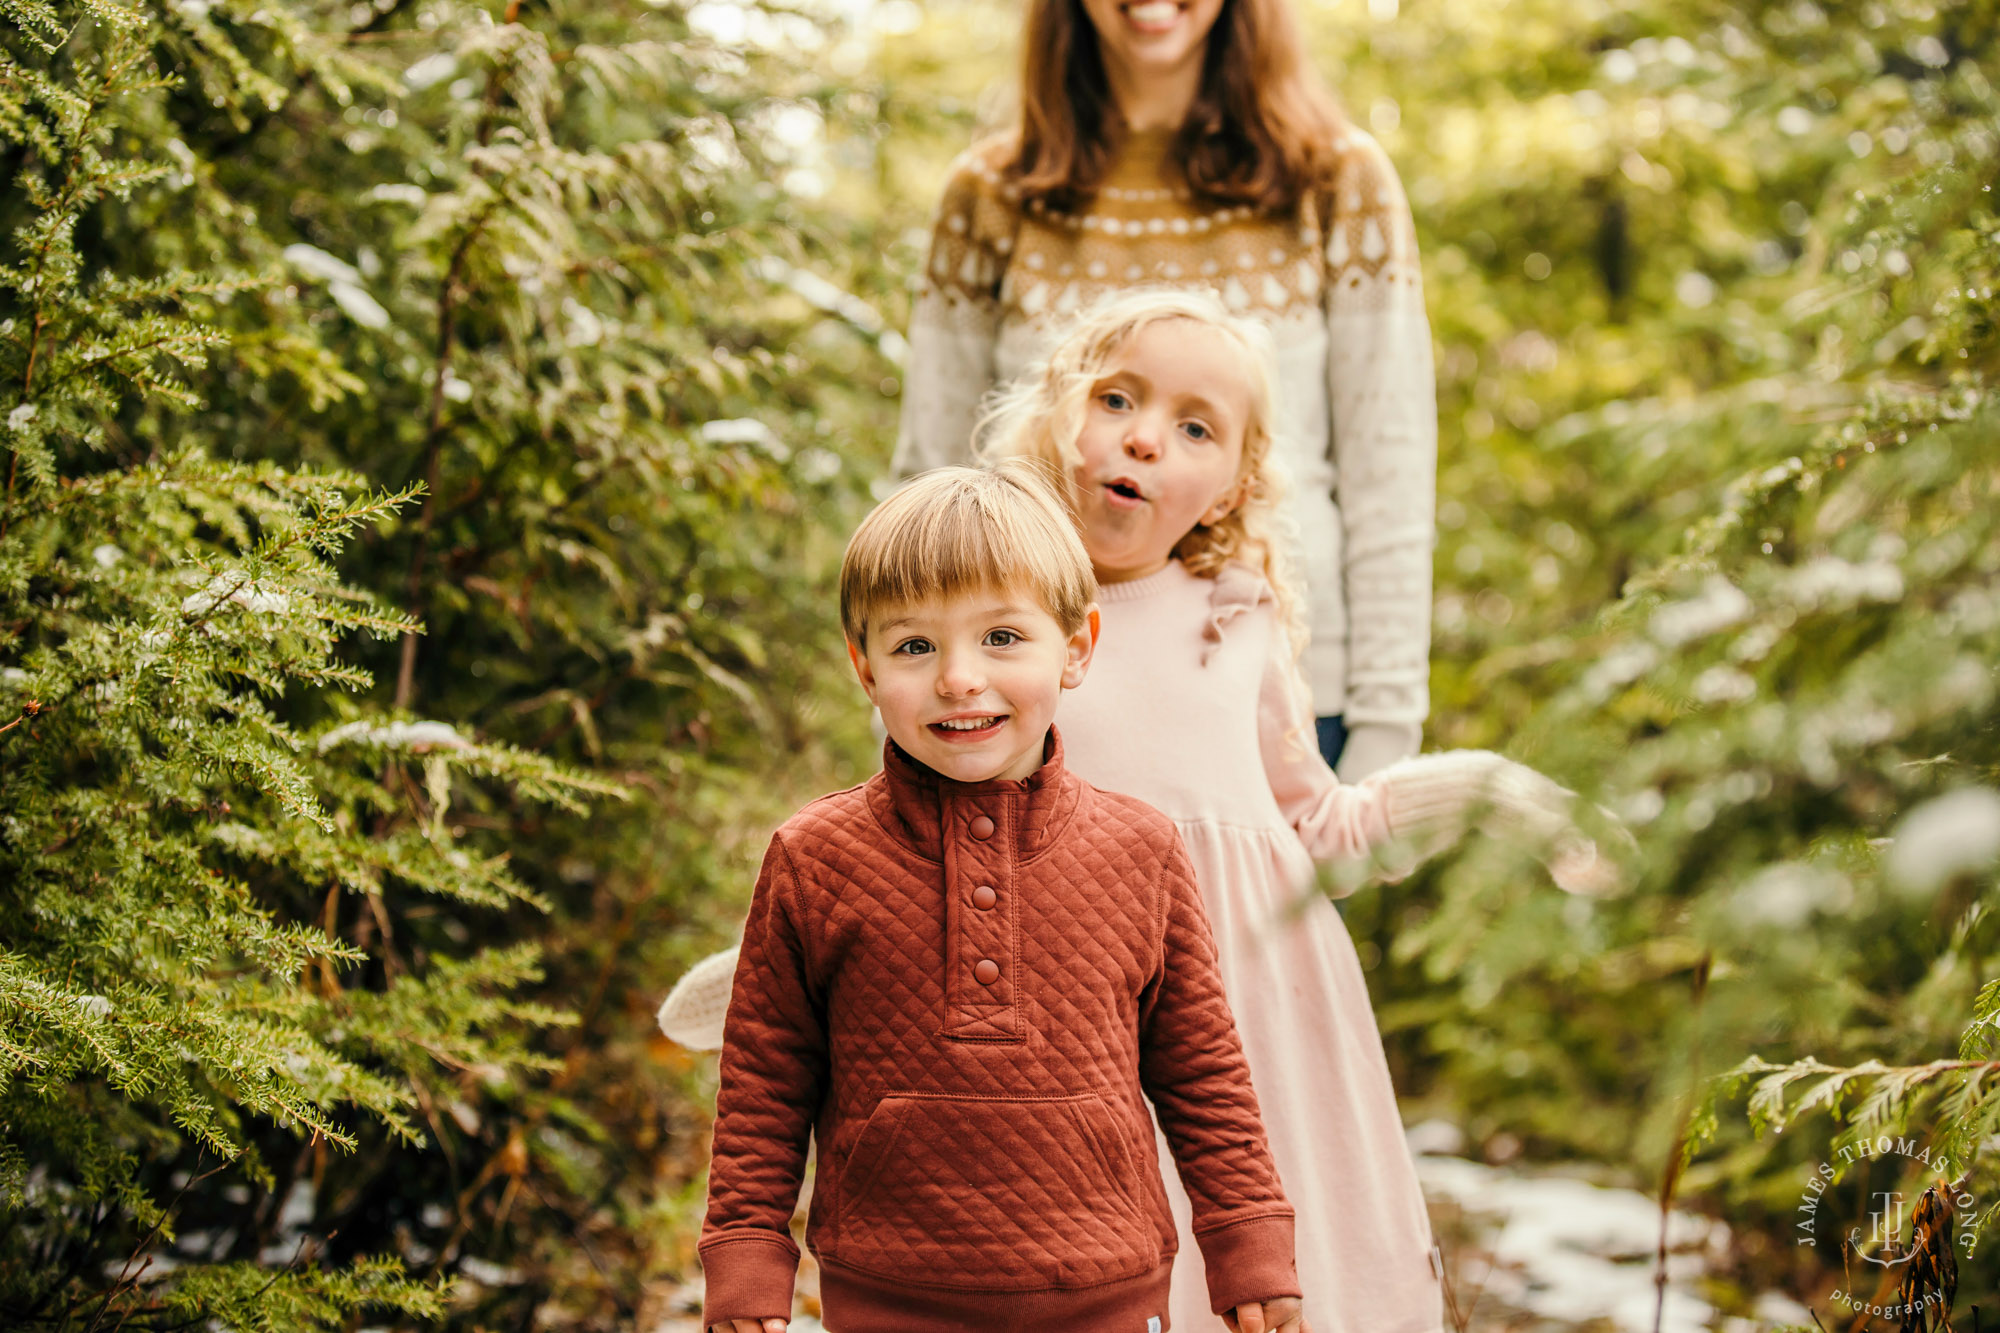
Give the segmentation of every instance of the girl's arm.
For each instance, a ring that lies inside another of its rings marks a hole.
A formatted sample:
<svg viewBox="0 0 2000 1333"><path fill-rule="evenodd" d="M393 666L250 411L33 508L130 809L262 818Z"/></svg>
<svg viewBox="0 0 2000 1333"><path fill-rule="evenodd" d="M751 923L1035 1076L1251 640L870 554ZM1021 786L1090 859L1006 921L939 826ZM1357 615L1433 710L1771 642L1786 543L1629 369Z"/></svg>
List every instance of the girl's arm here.
<svg viewBox="0 0 2000 1333"><path fill-rule="evenodd" d="M1534 846L1559 886L1573 893L1609 893L1620 885L1620 871L1573 822L1575 795L1535 770L1491 752L1456 750L1401 760L1354 784L1342 783L1313 746L1306 687L1289 658L1286 638L1275 626L1259 704L1260 743L1267 777L1281 810L1317 862L1372 862L1375 875L1395 880L1475 831ZM1350 893L1359 881L1333 881Z"/></svg>
<svg viewBox="0 0 2000 1333"><path fill-rule="evenodd" d="M1288 823L1295 829L1316 862L1365 860L1391 837L1386 798L1378 784L1370 780L1345 785L1326 764L1315 743L1308 690L1291 655L1287 636L1275 623L1270 630L1271 645L1260 691L1258 718L1260 747L1271 790Z"/></svg>
<svg viewBox="0 0 2000 1333"><path fill-rule="evenodd" d="M941 198L911 320L899 432L892 465L892 474L898 481L932 468L970 462L972 438L981 399L993 385L999 316L999 287L1004 268L1003 248L1011 242L1013 213L999 194L991 151L977 146L955 161Z"/></svg>
<svg viewBox="0 0 2000 1333"><path fill-rule="evenodd" d="M1413 220L1395 169L1374 139L1352 128L1328 210L1326 305L1331 448L1344 535L1342 576L1348 625L1344 714L1349 735L1339 770L1350 782L1417 751L1427 711L1437 444L1435 374Z"/></svg>
<svg viewBox="0 0 2000 1333"><path fill-rule="evenodd" d="M797 884L780 835L769 847L755 890L728 1007L714 1130L707 1210L698 1249L706 1276L703 1327L743 1320L789 1319L799 1251L789 1231L805 1168L809 1135L826 1087L828 1064L824 1015L810 983Z"/></svg>

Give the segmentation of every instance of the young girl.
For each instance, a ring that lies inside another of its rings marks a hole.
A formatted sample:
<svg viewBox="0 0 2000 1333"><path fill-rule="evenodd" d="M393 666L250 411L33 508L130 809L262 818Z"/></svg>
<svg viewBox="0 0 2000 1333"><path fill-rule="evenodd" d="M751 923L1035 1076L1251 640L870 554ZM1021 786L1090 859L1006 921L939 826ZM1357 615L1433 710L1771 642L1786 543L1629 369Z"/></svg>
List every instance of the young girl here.
<svg viewBox="0 0 2000 1333"><path fill-rule="evenodd" d="M1321 749L1350 781L1417 750L1427 706L1436 426L1431 344L1411 216L1395 170L1377 143L1344 120L1307 63L1291 0L1028 0L1017 127L975 146L956 163L945 186L912 320L895 475L966 460L981 399L1040 361L1078 313L1108 295L1152 284L1210 291L1276 336L1276 405L1289 427L1274 445L1297 484L1289 497L1310 636L1301 664L1321 720Z"/></svg>
<svg viewBox="0 0 2000 1333"><path fill-rule="evenodd" d="M1443 1324L1428 1221L1355 950L1333 905L1315 891L1315 864L1426 854L1454 842L1474 815L1491 831L1524 832L1544 843L1557 882L1570 889L1608 888L1609 869L1568 821L1569 794L1534 772L1490 753L1456 752L1402 761L1355 785L1342 784L1316 751L1299 668L1299 609L1284 567L1280 482L1272 455L1271 398L1262 333L1199 293L1134 294L1086 316L1003 406L985 434L987 455L1036 457L1061 472L1098 584L1103 626L1091 675L1062 703L1057 719L1072 770L1097 787L1140 797L1176 822L1193 863L1280 1177L1296 1212L1296 1244L1307 1317L1318 1333L1435 1333ZM1173 1278L1172 1327L1184 1333L1220 1327L1208 1309L1185 1197L1174 1193L1181 1257ZM687 980L662 1007L662 1027L688 1044L714 1044L696 1020L715 1003L713 973L707 987Z"/></svg>
<svg viewBox="0 0 2000 1333"><path fill-rule="evenodd" d="M1454 833L1466 810L1484 799L1551 834L1566 827L1566 795L1534 773L1491 755L1447 754L1395 765L1356 785L1343 785L1316 752L1299 664L1300 610L1286 566L1264 338L1205 295L1136 294L1086 317L1002 407L984 437L991 456L1029 455L1060 469L1070 483L1074 514L1101 587L1102 631L1095 670L1057 715L1074 770L1095 785L1141 797L1176 821L1196 867L1280 1175L1297 1210L1298 1254L1308 1317L1321 1333L1433 1333L1442 1321L1427 1218L1356 953L1332 902L1312 891L1316 863L1362 859L1396 839L1429 845ZM1201 1300L1198 1267L1176 1273L1173 1328L1185 1331L1216 1327ZM1596 860L1574 836L1556 838L1554 865L1566 887L1592 887Z"/></svg>

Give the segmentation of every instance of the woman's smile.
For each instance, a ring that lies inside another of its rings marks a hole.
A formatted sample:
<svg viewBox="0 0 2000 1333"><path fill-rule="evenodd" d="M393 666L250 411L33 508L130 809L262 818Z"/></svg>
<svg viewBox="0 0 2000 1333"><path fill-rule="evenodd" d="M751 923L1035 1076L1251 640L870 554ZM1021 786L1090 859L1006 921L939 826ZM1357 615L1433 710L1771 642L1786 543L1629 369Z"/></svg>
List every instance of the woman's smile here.
<svg viewBox="0 0 2000 1333"><path fill-rule="evenodd" d="M1121 12L1129 24L1140 32L1149 35L1169 32L1185 13L1184 7L1173 0L1143 0L1143 2L1121 6Z"/></svg>

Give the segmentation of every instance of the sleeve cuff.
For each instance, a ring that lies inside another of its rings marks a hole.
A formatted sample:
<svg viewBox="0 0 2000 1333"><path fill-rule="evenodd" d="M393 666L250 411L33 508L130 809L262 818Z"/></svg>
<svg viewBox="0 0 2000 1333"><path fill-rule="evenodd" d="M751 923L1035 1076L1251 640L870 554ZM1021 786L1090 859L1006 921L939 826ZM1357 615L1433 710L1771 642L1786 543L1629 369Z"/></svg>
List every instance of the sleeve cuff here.
<svg viewBox="0 0 2000 1333"><path fill-rule="evenodd" d="M762 1232L720 1237L700 1245L699 1251L706 1280L702 1321L703 1328L737 1319L792 1318L793 1290L798 1263L798 1249L789 1237Z"/></svg>
<svg viewBox="0 0 2000 1333"><path fill-rule="evenodd" d="M1343 783L1356 783L1391 764L1416 754L1421 744L1421 725L1413 723L1359 722L1349 724L1347 737L1336 773Z"/></svg>
<svg viewBox="0 0 2000 1333"><path fill-rule="evenodd" d="M1289 1212L1256 1217L1206 1232L1198 1232L1196 1238L1203 1255L1212 1311L1220 1315L1248 1302L1261 1302L1280 1297L1303 1297L1303 1290L1296 1271L1293 1216Z"/></svg>

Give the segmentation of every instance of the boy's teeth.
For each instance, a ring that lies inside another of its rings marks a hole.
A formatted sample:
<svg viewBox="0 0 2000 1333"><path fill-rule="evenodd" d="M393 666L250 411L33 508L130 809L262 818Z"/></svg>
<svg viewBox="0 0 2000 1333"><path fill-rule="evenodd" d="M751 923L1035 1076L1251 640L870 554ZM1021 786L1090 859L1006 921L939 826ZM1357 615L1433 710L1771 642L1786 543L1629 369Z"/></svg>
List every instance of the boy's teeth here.
<svg viewBox="0 0 2000 1333"><path fill-rule="evenodd" d="M1149 0L1149 2L1130 6L1126 12L1134 22L1145 25L1170 23L1178 16L1179 6L1166 0Z"/></svg>
<svg viewBox="0 0 2000 1333"><path fill-rule="evenodd" d="M984 729L994 723L997 719L989 717L973 719L954 719L942 721L939 725L947 729L962 730Z"/></svg>

